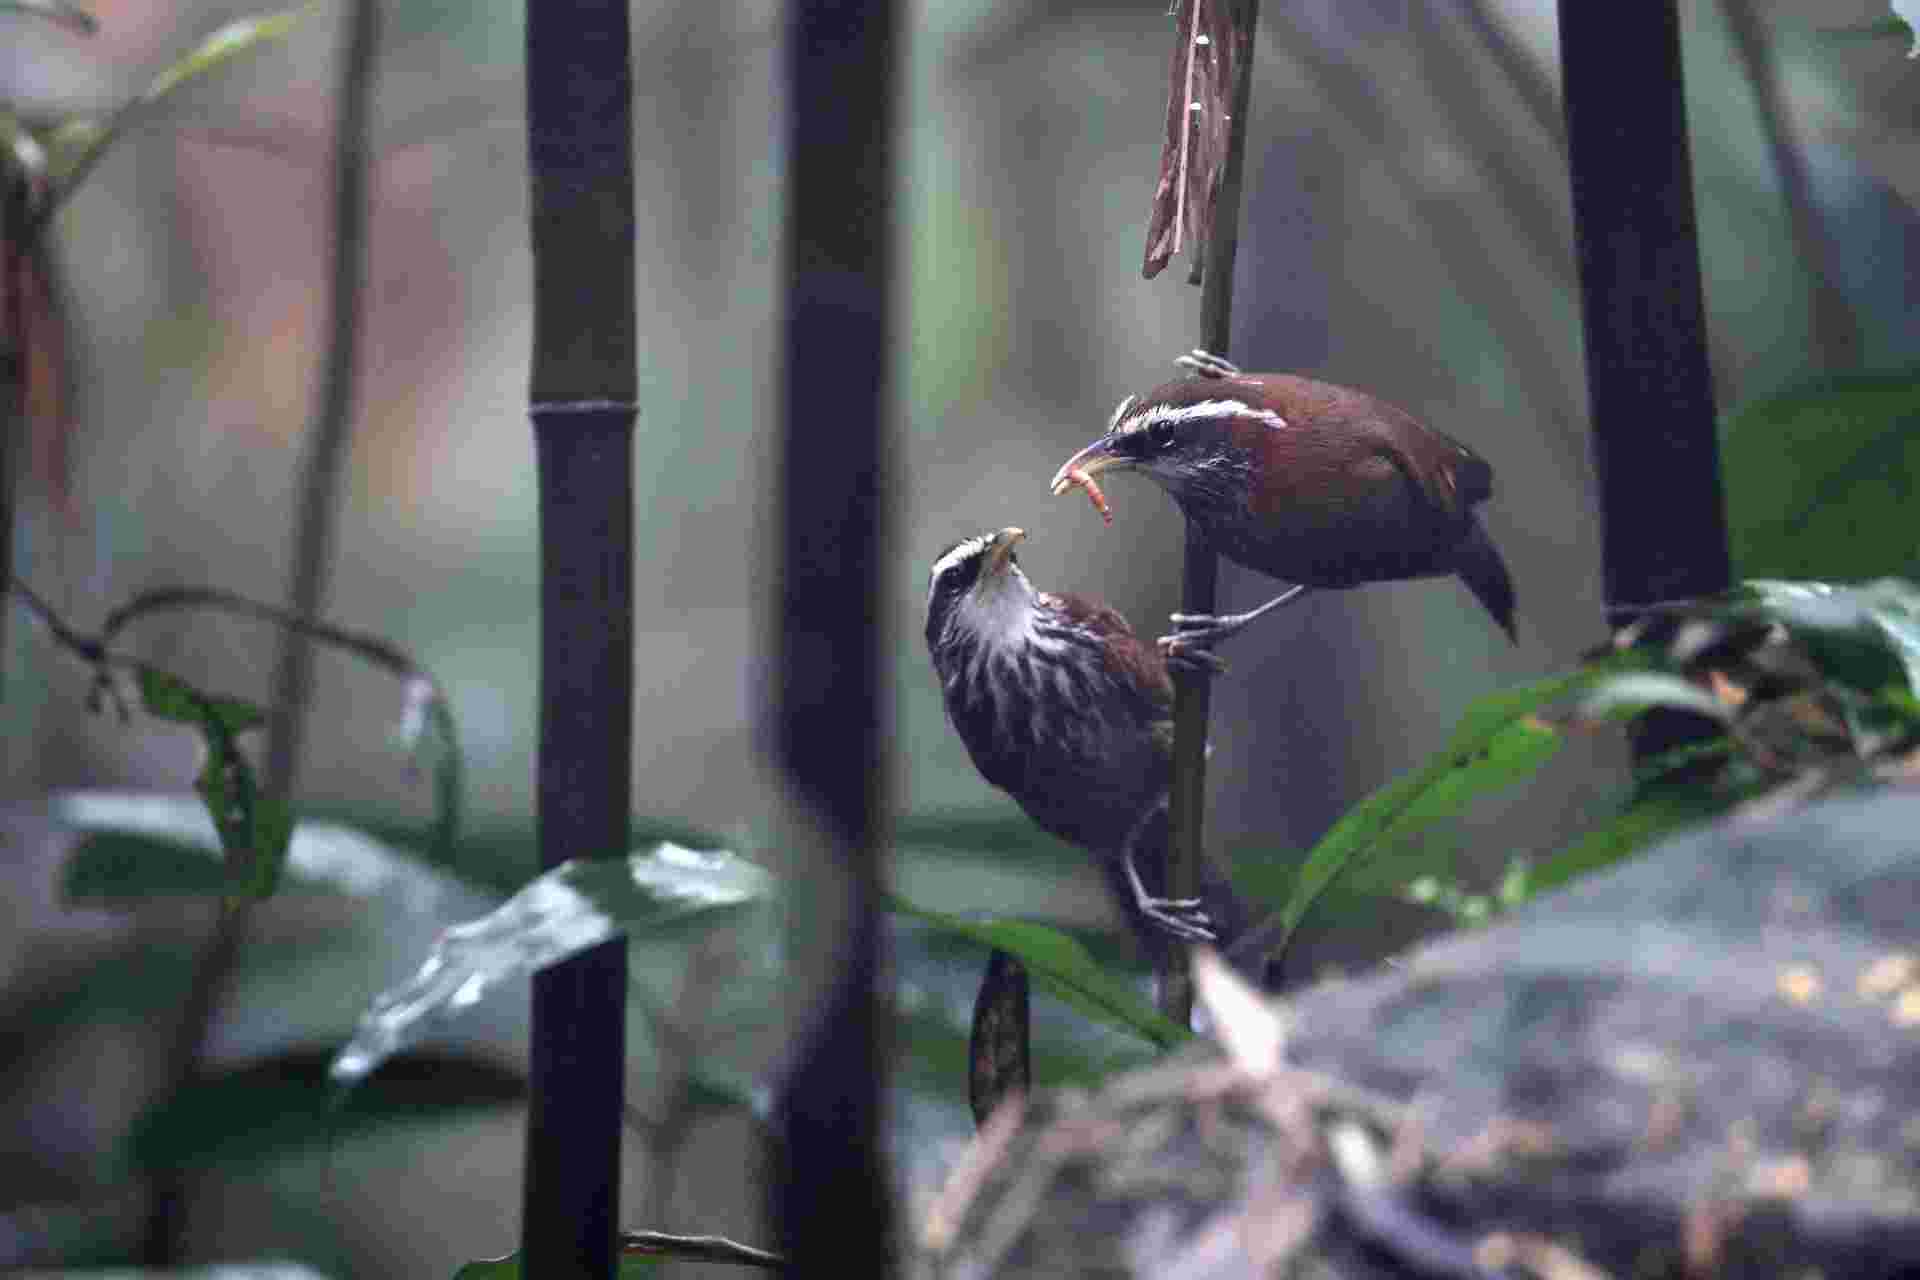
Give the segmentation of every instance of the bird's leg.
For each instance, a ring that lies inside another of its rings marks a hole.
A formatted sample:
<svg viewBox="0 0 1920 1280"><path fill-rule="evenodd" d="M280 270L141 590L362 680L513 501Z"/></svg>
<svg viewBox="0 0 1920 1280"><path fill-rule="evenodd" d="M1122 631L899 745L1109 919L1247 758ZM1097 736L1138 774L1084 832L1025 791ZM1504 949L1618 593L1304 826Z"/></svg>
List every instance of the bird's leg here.
<svg viewBox="0 0 1920 1280"><path fill-rule="evenodd" d="M1177 643L1180 637L1166 636L1159 639L1158 643L1169 668L1190 675L1208 677L1225 674L1229 669L1228 662L1204 646Z"/></svg>
<svg viewBox="0 0 1920 1280"><path fill-rule="evenodd" d="M1210 652L1213 646L1236 634L1264 615L1298 599L1311 589L1307 584L1294 586L1256 609L1234 615L1172 614L1171 620L1175 628L1174 634L1160 637L1157 642L1169 663L1181 666L1185 670L1198 673L1224 670L1224 663Z"/></svg>
<svg viewBox="0 0 1920 1280"><path fill-rule="evenodd" d="M1176 358L1175 365L1187 369L1193 376L1212 378L1228 378L1241 376L1242 370L1226 358L1196 347L1190 353Z"/></svg>
<svg viewBox="0 0 1920 1280"><path fill-rule="evenodd" d="M1210 942L1215 940L1215 935L1199 898L1177 899L1156 897L1149 893L1134 863L1138 837L1159 812L1157 808L1148 811L1134 826L1121 849L1121 862L1137 908L1151 924L1176 939L1193 942Z"/></svg>

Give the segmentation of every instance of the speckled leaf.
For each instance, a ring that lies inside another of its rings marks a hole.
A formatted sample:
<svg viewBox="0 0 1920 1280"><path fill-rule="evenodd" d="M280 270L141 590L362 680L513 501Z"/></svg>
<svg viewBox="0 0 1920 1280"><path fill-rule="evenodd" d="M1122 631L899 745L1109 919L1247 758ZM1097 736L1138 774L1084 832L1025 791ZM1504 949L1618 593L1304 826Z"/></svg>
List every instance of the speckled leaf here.
<svg viewBox="0 0 1920 1280"><path fill-rule="evenodd" d="M533 880L491 914L444 930L419 971L411 978L377 997L362 1016L354 1037L336 1056L331 1073L336 1082L350 1085L366 1079L385 1060L507 982L531 974L617 936L655 931L690 922L714 924L730 913L769 899L775 882L762 868L725 851L702 852L665 844L626 858L572 860Z"/></svg>

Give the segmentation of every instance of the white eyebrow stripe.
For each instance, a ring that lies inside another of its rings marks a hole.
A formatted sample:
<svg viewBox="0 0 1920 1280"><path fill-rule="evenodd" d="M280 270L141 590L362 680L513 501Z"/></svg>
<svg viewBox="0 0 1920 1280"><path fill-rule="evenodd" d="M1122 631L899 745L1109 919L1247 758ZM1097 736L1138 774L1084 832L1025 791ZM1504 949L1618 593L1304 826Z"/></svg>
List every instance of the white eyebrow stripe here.
<svg viewBox="0 0 1920 1280"><path fill-rule="evenodd" d="M1177 424L1191 421L1240 416L1251 418L1275 429L1284 429L1289 425L1282 416L1269 410L1257 409L1241 400L1206 400L1184 406L1154 405L1124 424L1117 424L1113 431L1118 434L1128 434L1164 423Z"/></svg>
<svg viewBox="0 0 1920 1280"><path fill-rule="evenodd" d="M984 551L993 541L992 535L983 535L963 540L933 564L929 576L929 595L942 574Z"/></svg>

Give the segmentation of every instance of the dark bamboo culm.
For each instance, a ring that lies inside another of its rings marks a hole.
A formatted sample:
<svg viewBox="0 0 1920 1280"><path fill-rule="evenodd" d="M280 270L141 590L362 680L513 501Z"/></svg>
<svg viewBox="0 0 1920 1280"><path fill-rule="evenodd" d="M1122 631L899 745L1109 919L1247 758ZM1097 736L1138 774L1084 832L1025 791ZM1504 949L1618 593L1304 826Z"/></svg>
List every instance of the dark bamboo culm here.
<svg viewBox="0 0 1920 1280"><path fill-rule="evenodd" d="M805 995L815 998L779 1098L771 1206L779 1243L796 1273L864 1277L886 1272L891 1228L879 1102L884 1059L874 985L880 963L881 733L882 680L881 615L882 432L892 337L890 290L896 99L902 58L898 5L847 0L793 0L786 32L787 165L784 399L778 633L774 639L779 751L786 774L831 848L795 890L809 896L811 910L793 912L795 971L811 980Z"/></svg>
<svg viewBox="0 0 1920 1280"><path fill-rule="evenodd" d="M1600 490L1605 598L1610 625L1631 621L1640 605L1722 592L1731 578L1685 114L1677 9L1672 0L1621 6L1562 0L1559 9L1564 91L1595 464ZM1678 745L1690 734L1691 717L1655 714L1635 733L1634 748L1643 758ZM1637 69L1629 78L1618 74L1628 55Z"/></svg>
<svg viewBox="0 0 1920 1280"><path fill-rule="evenodd" d="M621 857L627 852L631 809L633 432L637 397L630 42L626 0L547 0L527 6L528 129L535 330L529 403L537 453L541 554L540 718L537 778L540 858L543 869L577 857ZM617 940L535 976L522 1246L523 1273L538 1280L571 1277L605 1280L615 1274L625 1054L626 950Z"/></svg>

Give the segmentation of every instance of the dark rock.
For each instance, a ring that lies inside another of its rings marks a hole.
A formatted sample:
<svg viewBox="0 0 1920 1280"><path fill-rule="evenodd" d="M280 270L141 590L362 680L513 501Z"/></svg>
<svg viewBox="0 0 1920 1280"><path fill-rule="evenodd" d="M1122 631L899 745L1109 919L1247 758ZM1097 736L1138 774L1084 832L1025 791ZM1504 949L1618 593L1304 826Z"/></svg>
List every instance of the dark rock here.
<svg viewBox="0 0 1920 1280"><path fill-rule="evenodd" d="M923 1274L1245 1276L1281 1273L1332 1277L1499 1275L1583 1276L1920 1276L1920 796L1887 792L1827 802L1773 819L1742 817L1670 842L1618 870L1531 905L1495 927L1428 945L1377 976L1317 986L1286 1003L1288 1070L1262 1079L1238 1070L1210 1045L1090 1095L1040 1097L999 1137L1002 1158L947 1195L921 1241Z"/></svg>

